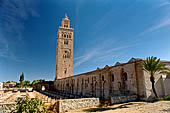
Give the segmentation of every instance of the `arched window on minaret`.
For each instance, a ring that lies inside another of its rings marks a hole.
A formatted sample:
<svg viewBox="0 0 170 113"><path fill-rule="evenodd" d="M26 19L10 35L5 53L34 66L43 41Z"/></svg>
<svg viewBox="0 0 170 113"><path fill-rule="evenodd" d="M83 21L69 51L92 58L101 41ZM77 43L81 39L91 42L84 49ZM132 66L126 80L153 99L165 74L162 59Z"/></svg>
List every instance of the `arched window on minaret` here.
<svg viewBox="0 0 170 113"><path fill-rule="evenodd" d="M68 45L68 40L64 40L64 44Z"/></svg>

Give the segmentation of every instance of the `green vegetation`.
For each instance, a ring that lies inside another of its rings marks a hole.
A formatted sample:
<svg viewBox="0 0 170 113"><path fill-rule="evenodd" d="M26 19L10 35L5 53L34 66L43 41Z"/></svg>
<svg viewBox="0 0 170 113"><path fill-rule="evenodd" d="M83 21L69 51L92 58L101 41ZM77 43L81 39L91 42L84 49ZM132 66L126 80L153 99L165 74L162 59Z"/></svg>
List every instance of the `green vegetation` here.
<svg viewBox="0 0 170 113"><path fill-rule="evenodd" d="M33 98L29 99L28 97L24 98L18 98L17 101L17 113L46 113L47 109L47 108L44 103L43 101L42 103L42 100L38 98Z"/></svg>
<svg viewBox="0 0 170 113"><path fill-rule="evenodd" d="M20 87L23 87L24 77L24 73L23 71L20 77L20 81L19 79L20 83Z"/></svg>
<svg viewBox="0 0 170 113"><path fill-rule="evenodd" d="M166 100L164 101L170 100L170 96L165 96L162 98L158 98L154 97L154 99L153 97L154 101L159 101Z"/></svg>
<svg viewBox="0 0 170 113"><path fill-rule="evenodd" d="M22 74L20 76L19 83L14 81L8 81L5 83L10 83L15 82L16 84L17 85L13 87L21 88L25 88L24 87L26 88L29 87L33 87L34 84L40 82L44 82L45 80L46 79L33 80L32 84L29 80L25 80L24 82L24 72L22 72ZM5 87L5 86L4 85L4 87Z"/></svg>
<svg viewBox="0 0 170 113"><path fill-rule="evenodd" d="M27 80L23 82L23 86L26 87L30 87L31 85L29 80Z"/></svg>
<svg viewBox="0 0 170 113"><path fill-rule="evenodd" d="M8 81L5 83L9 83L14 82L16 81Z"/></svg>
<svg viewBox="0 0 170 113"><path fill-rule="evenodd" d="M152 89L157 99L158 97L158 96L156 91L154 83L155 85L155 73L169 73L169 69L164 66L167 64L160 63L160 59L156 59L158 58L156 57L151 56L153 57L148 57L146 60L141 63L142 64L143 70L144 70L150 74L150 80L152 84Z"/></svg>
<svg viewBox="0 0 170 113"><path fill-rule="evenodd" d="M37 83L40 82L44 82L46 80L44 79L40 79L38 80L34 80L31 85L32 86Z"/></svg>

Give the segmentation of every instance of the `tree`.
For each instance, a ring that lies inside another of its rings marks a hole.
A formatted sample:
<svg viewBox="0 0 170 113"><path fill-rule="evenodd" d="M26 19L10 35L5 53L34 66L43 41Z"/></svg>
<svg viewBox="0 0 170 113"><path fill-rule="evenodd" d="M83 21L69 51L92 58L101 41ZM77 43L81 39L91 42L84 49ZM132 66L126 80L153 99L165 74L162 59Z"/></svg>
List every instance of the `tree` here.
<svg viewBox="0 0 170 113"><path fill-rule="evenodd" d="M8 81L5 83L9 83L14 82L16 81Z"/></svg>
<svg viewBox="0 0 170 113"><path fill-rule="evenodd" d="M155 74L158 73L168 73L169 69L164 66L167 64L160 63L160 59L157 59L157 57L150 56L152 57L147 57L147 59L141 62L143 69L144 70L148 73L150 74L150 80L152 84L152 89L156 97L158 98L157 91L156 93L155 84L154 86L155 82Z"/></svg>
<svg viewBox="0 0 170 113"><path fill-rule="evenodd" d="M27 87L30 86L30 82L31 81L27 80L25 81L24 81L23 85L25 86L23 87Z"/></svg>
<svg viewBox="0 0 170 113"><path fill-rule="evenodd" d="M40 79L38 80L34 80L31 85L33 86L35 84L39 82L44 82L46 80L44 79Z"/></svg>
<svg viewBox="0 0 170 113"><path fill-rule="evenodd" d="M23 86L24 78L24 73L23 71L20 77L20 81L19 79L20 83L21 88Z"/></svg>

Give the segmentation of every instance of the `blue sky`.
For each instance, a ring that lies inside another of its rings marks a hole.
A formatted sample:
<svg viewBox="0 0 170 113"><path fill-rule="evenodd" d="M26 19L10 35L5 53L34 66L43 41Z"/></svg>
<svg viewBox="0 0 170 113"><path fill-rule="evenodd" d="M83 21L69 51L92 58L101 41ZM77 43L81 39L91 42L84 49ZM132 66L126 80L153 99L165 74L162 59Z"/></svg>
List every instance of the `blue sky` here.
<svg viewBox="0 0 170 113"><path fill-rule="evenodd" d="M170 1L166 0L92 0L21 0L0 0L0 81L14 80L18 81L22 72L25 72L25 80L31 80L43 78L47 80L54 80L55 74L56 52L57 31L66 12L71 21L71 27L75 28L74 35L74 75L76 74L93 70L97 67L102 67L106 65L114 65L117 61L122 62L126 62L133 57L145 58L149 56L155 56L164 60L170 60Z"/></svg>

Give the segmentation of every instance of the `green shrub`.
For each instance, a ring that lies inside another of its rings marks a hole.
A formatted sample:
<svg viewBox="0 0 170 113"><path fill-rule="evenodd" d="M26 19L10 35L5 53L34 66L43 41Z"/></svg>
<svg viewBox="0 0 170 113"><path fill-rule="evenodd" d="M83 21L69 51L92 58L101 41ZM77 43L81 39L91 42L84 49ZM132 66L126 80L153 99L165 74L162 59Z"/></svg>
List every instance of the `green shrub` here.
<svg viewBox="0 0 170 113"><path fill-rule="evenodd" d="M162 98L158 98L154 97L153 100L156 101L160 101L164 99Z"/></svg>
<svg viewBox="0 0 170 113"><path fill-rule="evenodd" d="M158 98L154 97L153 100L156 101L169 100L170 100L170 96L165 96L162 98Z"/></svg>
<svg viewBox="0 0 170 113"><path fill-rule="evenodd" d="M17 113L24 113L22 112L27 113L45 113L47 110L46 106L44 104L41 99L37 98L33 98L29 99L26 95L26 98L18 98L17 101Z"/></svg>
<svg viewBox="0 0 170 113"><path fill-rule="evenodd" d="M162 98L164 99L162 100L170 100L170 96L166 96Z"/></svg>

